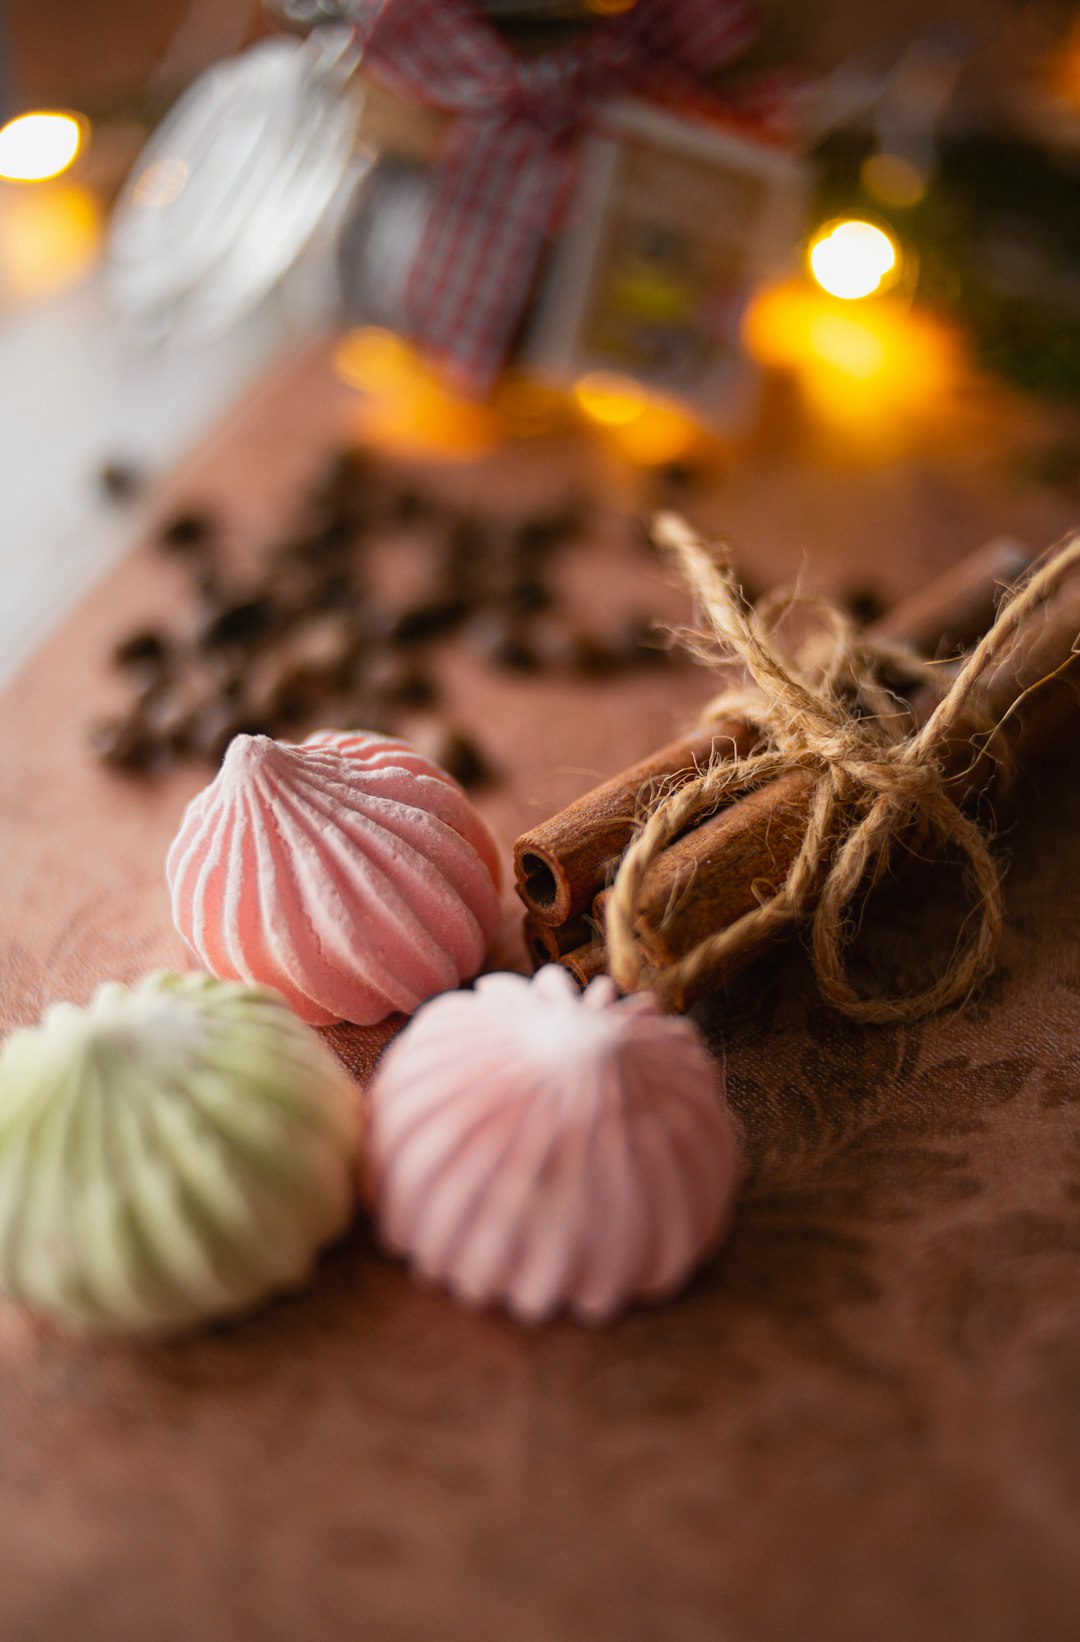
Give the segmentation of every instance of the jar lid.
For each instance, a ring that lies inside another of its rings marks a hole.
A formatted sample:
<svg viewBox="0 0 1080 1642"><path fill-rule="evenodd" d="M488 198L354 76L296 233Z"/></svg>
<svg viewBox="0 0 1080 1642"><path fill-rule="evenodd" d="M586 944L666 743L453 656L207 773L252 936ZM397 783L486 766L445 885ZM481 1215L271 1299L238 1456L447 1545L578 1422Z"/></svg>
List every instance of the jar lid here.
<svg viewBox="0 0 1080 1642"><path fill-rule="evenodd" d="M107 286L112 307L127 326L150 340L178 334L192 341L218 336L255 306L292 266L342 190L353 182L361 93L351 81L360 55L350 27L327 24L305 40L273 37L209 68L187 90L147 143L120 195L112 220L107 257Z"/></svg>

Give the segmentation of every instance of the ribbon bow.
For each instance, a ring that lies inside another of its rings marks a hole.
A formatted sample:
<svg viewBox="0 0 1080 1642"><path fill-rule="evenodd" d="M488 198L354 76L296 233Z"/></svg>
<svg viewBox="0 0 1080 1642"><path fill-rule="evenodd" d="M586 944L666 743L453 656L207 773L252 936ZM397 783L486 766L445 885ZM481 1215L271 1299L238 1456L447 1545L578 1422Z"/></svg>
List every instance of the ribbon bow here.
<svg viewBox="0 0 1080 1642"><path fill-rule="evenodd" d="M577 167L573 138L597 100L654 86L673 92L692 85L695 75L729 61L747 45L754 31L750 0L642 0L582 41L532 59L519 58L465 0L359 0L353 10L366 61L394 90L457 115L439 160L435 200L406 288L406 308L414 337L468 391L483 392L492 384L519 328L549 234L567 200Z"/></svg>

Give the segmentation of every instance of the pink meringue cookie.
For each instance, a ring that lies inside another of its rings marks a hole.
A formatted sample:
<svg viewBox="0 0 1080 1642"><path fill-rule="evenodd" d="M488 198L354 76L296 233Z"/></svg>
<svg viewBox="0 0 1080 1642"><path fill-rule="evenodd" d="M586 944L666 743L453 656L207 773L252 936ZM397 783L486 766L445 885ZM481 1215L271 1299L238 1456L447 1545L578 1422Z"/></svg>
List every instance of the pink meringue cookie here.
<svg viewBox="0 0 1080 1642"><path fill-rule="evenodd" d="M468 799L448 774L402 741L376 734L321 732L300 746L241 734L232 741L217 777L189 806L165 863L175 925L200 963L219 978L273 986L309 1024L324 1025L339 1020L372 1025L394 1011L410 1013L425 999L478 972L497 922L499 867L496 845Z"/></svg>
<svg viewBox="0 0 1080 1642"><path fill-rule="evenodd" d="M532 978L497 973L480 978L473 991L443 995L427 1005L387 1050L370 1090L369 1181L381 1238L425 1275L474 1305L499 1301L522 1320L540 1320L564 1308L593 1323L609 1319L635 1298L656 1299L672 1293L727 1229L742 1173L737 1129L721 1093L719 1073L700 1034L688 1020L664 1015L651 995L620 998L610 978L595 979L582 996L564 968L550 964Z"/></svg>

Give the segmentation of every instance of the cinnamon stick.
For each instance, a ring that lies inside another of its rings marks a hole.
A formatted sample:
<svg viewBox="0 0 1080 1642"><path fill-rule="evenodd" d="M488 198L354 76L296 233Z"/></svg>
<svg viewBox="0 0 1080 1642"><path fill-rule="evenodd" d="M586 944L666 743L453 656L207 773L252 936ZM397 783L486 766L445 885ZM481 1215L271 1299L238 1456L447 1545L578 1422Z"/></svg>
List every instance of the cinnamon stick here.
<svg viewBox="0 0 1080 1642"><path fill-rule="evenodd" d="M514 852L517 893L535 920L554 928L586 913L630 841L638 815L661 786L669 789L686 783L715 756L746 756L756 744L756 732L743 721L727 720L683 736L584 795L554 817L518 838ZM997 539L978 550L897 606L867 630L875 637L892 639L929 654L970 643L990 627L1000 590L1014 581L1030 563L1030 554L1013 540Z"/></svg>
<svg viewBox="0 0 1080 1642"><path fill-rule="evenodd" d="M896 641L933 660L958 654L987 632L1004 591L1014 584L1031 566L1033 556L1021 542L1000 536L971 553L884 613L868 628L875 638Z"/></svg>
<svg viewBox="0 0 1080 1642"><path fill-rule="evenodd" d="M591 942L597 933L591 919L579 918L557 928L544 924L527 913L522 927L526 949L534 967L538 968L548 963L557 962L565 955Z"/></svg>
<svg viewBox="0 0 1080 1642"><path fill-rule="evenodd" d="M594 940L565 955L559 960L583 987L597 976L606 973L607 965L607 947L601 940Z"/></svg>
<svg viewBox="0 0 1080 1642"><path fill-rule="evenodd" d="M559 926L586 913L611 868L628 845L640 809L661 786L676 786L689 779L715 755L745 756L756 745L757 733L743 722L731 719L684 735L583 796L550 820L517 838L514 851L517 892L531 914L544 925Z"/></svg>
<svg viewBox="0 0 1080 1642"><path fill-rule="evenodd" d="M634 928L647 963L663 969L776 893L789 873L805 833L816 777L800 770L744 796L671 844L646 873ZM1023 692L1041 683L1080 636L1080 582L1080 578L1063 587L1027 624L992 670L981 681L974 704L979 724L1002 721ZM1059 688L1035 694L1009 718L1002 733L1007 754L1046 737L1061 719L1063 706L1074 718L1080 695L1080 669L1075 662ZM978 752L969 739L955 742L944 759L950 785L965 801L989 786L1000 765L997 759ZM693 992L671 997L672 1006L681 1010L749 965L765 948L746 946L701 978ZM917 723L933 709L933 698L920 692L912 707Z"/></svg>

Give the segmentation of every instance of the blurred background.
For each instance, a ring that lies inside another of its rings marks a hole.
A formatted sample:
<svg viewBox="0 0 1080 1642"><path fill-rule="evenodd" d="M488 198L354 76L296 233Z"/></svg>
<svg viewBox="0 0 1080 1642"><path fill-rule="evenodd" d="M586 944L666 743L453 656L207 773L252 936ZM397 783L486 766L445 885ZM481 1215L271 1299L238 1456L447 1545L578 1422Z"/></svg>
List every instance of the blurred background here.
<svg viewBox="0 0 1080 1642"><path fill-rule="evenodd" d="M246 0L0 0L0 653L7 674L132 536L138 512L123 512L146 480L167 471L254 376L281 352L320 330L340 335L334 369L369 403L371 437L444 460L471 459L503 439L565 428L567 415L616 443L626 462L655 470L723 460L749 440L825 464L890 463L977 429L987 405L1035 418L1025 449L1038 481L1070 493L1080 475L1080 20L1065 0L822 0L767 0L756 40L725 70L702 72L703 89L732 115L710 150L680 116L634 117L592 145L577 185L605 225L599 240L581 203L549 245L498 379L468 390L412 348L403 290L434 191L434 160L447 120L437 84L418 99L368 73L329 3ZM514 50L530 58L632 8L633 0L558 5L494 0L484 8ZM696 188L729 201L723 233L677 222L660 199L685 193L689 218ZM272 38L277 57L250 52Z"/></svg>

